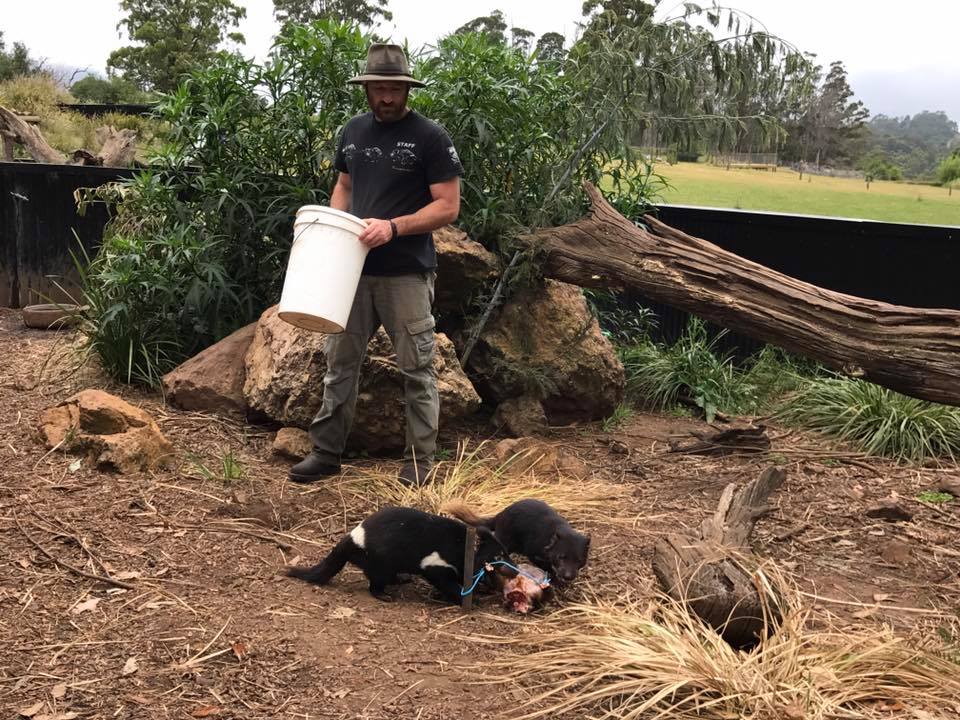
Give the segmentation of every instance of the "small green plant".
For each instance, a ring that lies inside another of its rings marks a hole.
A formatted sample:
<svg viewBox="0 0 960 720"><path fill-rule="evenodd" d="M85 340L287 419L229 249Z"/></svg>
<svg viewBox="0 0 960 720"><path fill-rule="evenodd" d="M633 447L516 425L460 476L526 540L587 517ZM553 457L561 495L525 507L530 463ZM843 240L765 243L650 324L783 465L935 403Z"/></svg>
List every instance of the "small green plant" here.
<svg viewBox="0 0 960 720"><path fill-rule="evenodd" d="M216 480L228 483L240 480L245 476L245 470L231 449L226 451L221 455L219 473L213 470L196 454L188 453L187 457L199 477L205 480Z"/></svg>
<svg viewBox="0 0 960 720"><path fill-rule="evenodd" d="M227 450L222 457L222 479L227 482L231 482L243 479L245 471L242 465L231 450Z"/></svg>
<svg viewBox="0 0 960 720"><path fill-rule="evenodd" d="M953 496L949 493L944 492L926 491L917 495L916 499L921 502L936 504L941 504L949 502L953 500Z"/></svg>
<svg viewBox="0 0 960 720"><path fill-rule="evenodd" d="M615 408L613 413L602 421L601 426L602 431L606 433L619 428L633 416L633 409L627 404L622 403Z"/></svg>
<svg viewBox="0 0 960 720"><path fill-rule="evenodd" d="M655 408L665 409L682 402L700 407L708 421L712 421L718 409L733 409L743 404L744 399L739 395L741 388L731 356L719 356L714 349L719 335L711 340L707 334L706 324L698 318L691 318L685 331L673 345L663 345L647 341L621 349L620 355L626 371L628 393L639 401Z"/></svg>
<svg viewBox="0 0 960 720"><path fill-rule="evenodd" d="M453 451L449 448L438 448L434 454L434 459L437 461L445 461L450 460L453 456Z"/></svg>
<svg viewBox="0 0 960 720"><path fill-rule="evenodd" d="M849 442L871 454L890 457L902 462L921 462L928 459L947 458L954 462L960 453L960 408L945 406L906 396L866 381L831 375L807 380L784 404L776 415L785 421L834 436Z"/></svg>

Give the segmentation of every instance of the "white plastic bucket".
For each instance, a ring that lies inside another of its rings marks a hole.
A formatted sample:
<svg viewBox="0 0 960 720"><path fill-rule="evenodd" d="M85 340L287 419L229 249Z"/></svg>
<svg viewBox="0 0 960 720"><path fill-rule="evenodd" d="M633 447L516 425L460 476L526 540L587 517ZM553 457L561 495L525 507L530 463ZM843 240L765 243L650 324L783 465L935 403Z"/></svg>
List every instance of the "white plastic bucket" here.
<svg viewBox="0 0 960 720"><path fill-rule="evenodd" d="M345 212L324 206L309 205L301 207L297 212L294 227L294 238L288 262L278 313L281 319L300 328L323 333L339 333L345 330L368 249L357 238L366 225L363 220Z"/></svg>

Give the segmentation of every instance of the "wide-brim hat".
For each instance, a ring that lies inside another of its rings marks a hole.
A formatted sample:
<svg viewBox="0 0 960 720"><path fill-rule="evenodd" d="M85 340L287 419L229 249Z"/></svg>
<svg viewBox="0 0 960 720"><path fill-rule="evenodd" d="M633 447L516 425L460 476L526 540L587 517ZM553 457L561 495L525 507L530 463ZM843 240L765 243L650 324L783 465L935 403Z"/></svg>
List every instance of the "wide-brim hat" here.
<svg viewBox="0 0 960 720"><path fill-rule="evenodd" d="M414 87L425 87L425 83L415 79L411 74L406 56L402 48L397 45L376 43L371 45L369 49L364 73L349 79L347 84L361 84L372 81L405 82Z"/></svg>

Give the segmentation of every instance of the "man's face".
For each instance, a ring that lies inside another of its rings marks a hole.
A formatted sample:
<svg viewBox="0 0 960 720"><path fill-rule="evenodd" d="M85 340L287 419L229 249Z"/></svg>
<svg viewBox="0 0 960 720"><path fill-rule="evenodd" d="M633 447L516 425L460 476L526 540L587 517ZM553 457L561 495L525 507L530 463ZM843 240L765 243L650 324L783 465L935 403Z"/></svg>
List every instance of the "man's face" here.
<svg viewBox="0 0 960 720"><path fill-rule="evenodd" d="M385 122L393 122L403 118L406 108L406 103L409 91L409 85L403 82L387 81L374 81L366 83L366 92L369 106L378 121Z"/></svg>

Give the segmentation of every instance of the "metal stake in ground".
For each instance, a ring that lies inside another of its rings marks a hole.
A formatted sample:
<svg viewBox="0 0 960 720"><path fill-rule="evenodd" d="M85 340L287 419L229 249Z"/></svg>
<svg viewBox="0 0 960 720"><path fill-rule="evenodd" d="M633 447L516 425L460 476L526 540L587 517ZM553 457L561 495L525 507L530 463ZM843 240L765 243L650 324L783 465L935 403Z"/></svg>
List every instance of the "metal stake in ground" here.
<svg viewBox="0 0 960 720"><path fill-rule="evenodd" d="M477 533L475 528L471 526L467 526L464 553L463 588L471 588L474 578L474 561L475 557ZM467 612L472 609L472 603L473 591L465 593L461 598L461 606L463 611Z"/></svg>

